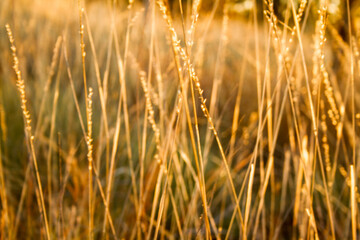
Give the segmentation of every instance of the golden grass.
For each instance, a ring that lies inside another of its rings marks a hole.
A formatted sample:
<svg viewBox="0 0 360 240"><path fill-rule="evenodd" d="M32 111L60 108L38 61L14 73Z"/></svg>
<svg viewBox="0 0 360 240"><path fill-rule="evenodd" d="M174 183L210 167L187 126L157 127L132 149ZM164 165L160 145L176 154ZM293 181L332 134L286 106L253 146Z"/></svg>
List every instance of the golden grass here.
<svg viewBox="0 0 360 240"><path fill-rule="evenodd" d="M7 39L0 38L1 61L0 68L0 239L213 239L356 239L359 226L357 210L360 197L357 186L359 151L359 104L360 31L356 27L356 4L351 1L337 4L321 1L293 0L282 3L266 0L261 5L256 1L168 1L164 0L134 1L52 1L37 0L26 9L27 0L12 1L5 0L0 3L0 24L6 25ZM17 89L21 101L12 95Z"/></svg>
<svg viewBox="0 0 360 240"><path fill-rule="evenodd" d="M17 52L16 48L14 44L14 40L12 32L10 27L7 23L6 30L10 41L13 60L13 68L15 72L16 76L16 85L20 94L21 105L24 121L25 130L26 142L31 160L34 165L37 184L38 185L37 194L37 200L39 204L39 209L44 221L44 225L47 238L50 239L50 233L47 214L45 205L44 200L42 185L38 168L37 158L36 157L34 143L34 136L32 135L31 116L27 106L27 100L24 80L22 78L21 72L19 68L19 61L17 56Z"/></svg>

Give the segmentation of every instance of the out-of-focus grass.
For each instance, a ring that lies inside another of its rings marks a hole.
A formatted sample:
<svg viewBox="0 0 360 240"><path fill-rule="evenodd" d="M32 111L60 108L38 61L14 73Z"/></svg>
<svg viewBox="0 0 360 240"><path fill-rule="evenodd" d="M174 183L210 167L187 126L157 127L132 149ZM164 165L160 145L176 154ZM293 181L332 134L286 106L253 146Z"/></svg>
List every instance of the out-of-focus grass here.
<svg viewBox="0 0 360 240"><path fill-rule="evenodd" d="M0 198L0 239L30 239L47 237L44 213L48 220L50 238L69 239L95 238L136 239L148 238L175 239L214 238L245 239L334 238L347 239L357 234L358 226L357 204L360 200L357 188L358 163L359 89L358 84L359 62L356 2L351 2L352 26L349 34L346 4L300 1L275 3L216 1L212 3L184 2L181 10L177 1L165 9L162 1L136 2L103 2L51 1L3 0L0 4L0 118ZM13 58L5 27L6 22L12 28L20 70L25 81L26 103L30 113L34 147L43 191L39 192L33 156L24 133L24 121L13 68ZM93 88L92 123L89 128L86 106L80 32L80 15L84 29L85 73L88 88ZM45 207L41 207L41 193L45 201ZM93 142L87 142L90 129ZM89 172L90 155L94 161ZM59 47L53 50L58 39ZM254 5L257 10L255 22ZM298 15L294 21L293 11Z"/></svg>

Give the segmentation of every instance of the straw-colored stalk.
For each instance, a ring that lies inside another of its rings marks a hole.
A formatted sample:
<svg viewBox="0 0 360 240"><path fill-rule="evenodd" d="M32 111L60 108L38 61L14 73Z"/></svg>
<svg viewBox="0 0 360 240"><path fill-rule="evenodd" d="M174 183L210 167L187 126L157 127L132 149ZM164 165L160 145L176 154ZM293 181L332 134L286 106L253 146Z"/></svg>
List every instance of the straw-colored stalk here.
<svg viewBox="0 0 360 240"><path fill-rule="evenodd" d="M32 134L31 120L31 116L27 106L27 100L25 88L25 82L22 78L21 72L19 66L19 62L12 32L10 26L6 23L6 28L8 36L11 46L12 55L14 63L13 68L15 72L16 76L16 85L20 94L21 106L24 119L25 129L25 135L27 142L28 147L31 158L34 165L36 179L38 186L38 195L40 199L37 199L41 206L40 211L43 216L43 218L47 239L50 239L50 233L46 209L44 201L43 191L40 176L38 169L38 165L36 156L35 152L34 141L34 137Z"/></svg>
<svg viewBox="0 0 360 240"><path fill-rule="evenodd" d="M93 239L93 208L93 179L92 181L93 176L93 172L92 168L93 164L93 148L92 127L92 98L93 92L92 88L89 88L89 91L87 101L87 142L88 151L87 155L88 161L89 181L88 180L89 188L89 203L88 201L89 207L89 239Z"/></svg>
<svg viewBox="0 0 360 240"><path fill-rule="evenodd" d="M352 236L354 240L357 239L356 231L357 227L357 223L356 218L357 211L356 194L356 185L355 174L354 165L350 165L350 169L351 185L351 214L352 232Z"/></svg>
<svg viewBox="0 0 360 240"><path fill-rule="evenodd" d="M248 184L248 188L246 202L244 220L243 237L243 239L247 240L247 228L249 216L251 204L252 194L252 188L254 176L255 168L253 164L251 164L250 171L250 175Z"/></svg>

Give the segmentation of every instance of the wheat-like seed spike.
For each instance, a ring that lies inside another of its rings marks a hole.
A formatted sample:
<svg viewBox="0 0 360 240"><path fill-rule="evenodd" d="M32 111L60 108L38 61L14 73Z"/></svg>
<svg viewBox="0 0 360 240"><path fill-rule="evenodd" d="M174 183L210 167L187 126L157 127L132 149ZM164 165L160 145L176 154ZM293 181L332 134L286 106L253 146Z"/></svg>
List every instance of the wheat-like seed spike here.
<svg viewBox="0 0 360 240"><path fill-rule="evenodd" d="M25 83L22 77L21 72L19 66L19 62L12 32L10 26L6 23L6 28L9 40L11 45L11 49L14 63L13 68L15 72L16 76L16 85L20 94L21 106L24 118L25 126L25 131L29 146L30 152L33 162L35 170L36 178L38 186L38 190L39 194L38 195L40 199L36 199L40 204L40 211L43 216L46 233L47 239L50 240L50 232L47 217L46 207L45 206L41 181L38 169L38 165L35 152L34 143L34 137L31 130L31 116L27 106L27 101L25 89Z"/></svg>

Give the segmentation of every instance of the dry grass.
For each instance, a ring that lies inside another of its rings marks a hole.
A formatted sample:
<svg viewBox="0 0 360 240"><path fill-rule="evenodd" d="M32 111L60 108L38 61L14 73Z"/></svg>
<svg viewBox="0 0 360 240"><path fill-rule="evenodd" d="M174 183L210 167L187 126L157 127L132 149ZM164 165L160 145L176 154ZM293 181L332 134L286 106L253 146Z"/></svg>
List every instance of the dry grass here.
<svg viewBox="0 0 360 240"><path fill-rule="evenodd" d="M170 5L166 0L134 1L83 1L5 0L0 2L0 55L0 239L291 239L356 239L359 226L358 204L360 200L357 184L359 172L359 113L360 41L356 0L337 4L325 1L286 1L280 4L271 0L259 1L175 1Z"/></svg>

